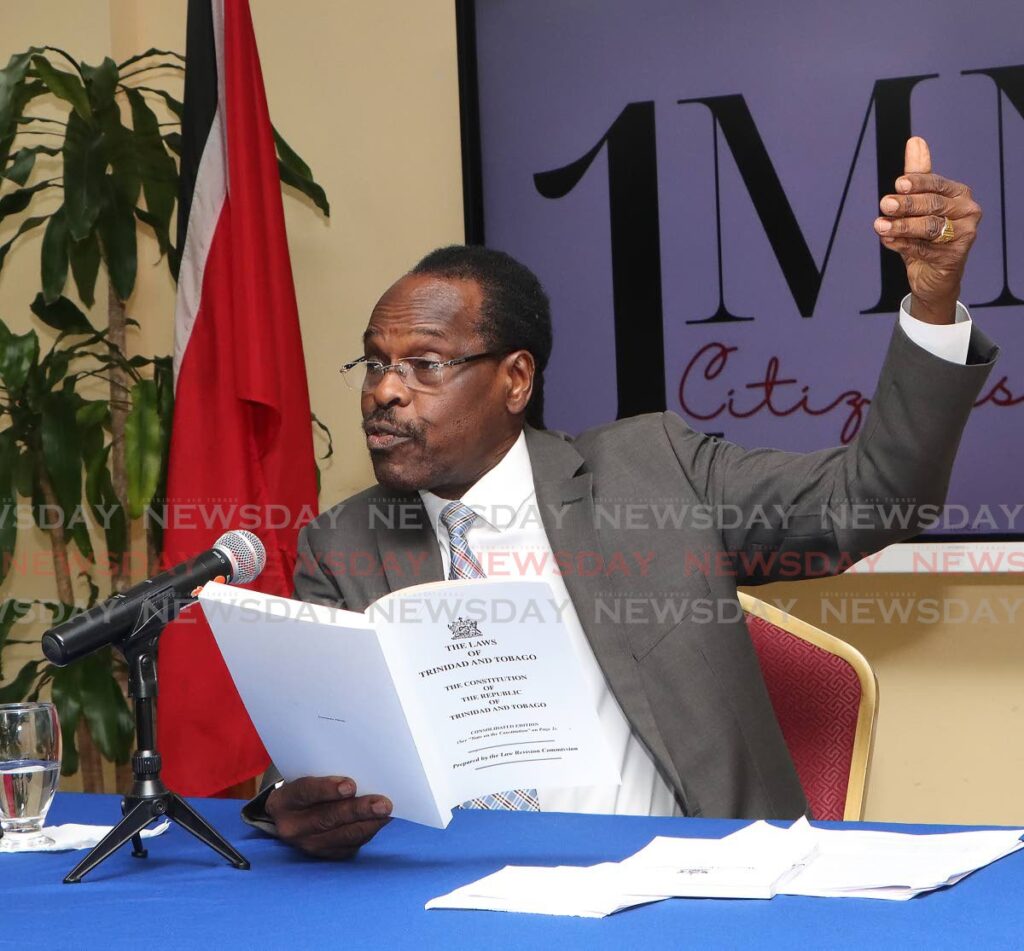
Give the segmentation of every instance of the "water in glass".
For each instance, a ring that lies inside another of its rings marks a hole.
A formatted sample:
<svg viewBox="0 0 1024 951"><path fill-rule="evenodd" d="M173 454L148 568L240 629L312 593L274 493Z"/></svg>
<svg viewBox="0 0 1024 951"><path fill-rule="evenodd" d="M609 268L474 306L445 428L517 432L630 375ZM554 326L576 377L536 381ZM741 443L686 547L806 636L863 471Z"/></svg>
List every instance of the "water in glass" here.
<svg viewBox="0 0 1024 951"><path fill-rule="evenodd" d="M0 705L0 826L4 834L23 839L39 837L59 781L61 748L60 728L56 710L52 703L24 703Z"/></svg>

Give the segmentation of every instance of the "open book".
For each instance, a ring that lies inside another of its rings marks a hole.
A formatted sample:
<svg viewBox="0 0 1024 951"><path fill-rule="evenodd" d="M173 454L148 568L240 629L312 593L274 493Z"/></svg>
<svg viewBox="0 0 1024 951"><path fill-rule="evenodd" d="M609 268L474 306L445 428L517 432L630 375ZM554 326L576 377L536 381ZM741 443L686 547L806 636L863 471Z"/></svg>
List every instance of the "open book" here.
<svg viewBox="0 0 1024 951"><path fill-rule="evenodd" d="M393 801L395 816L442 828L451 820L451 808L474 797L520 788L619 784L620 778L602 736L563 617L569 602L559 603L546 581L475 579L413 586L385 596L361 614L287 599L215 583L207 584L198 598L242 699L275 765L288 780L310 775L345 775L354 779L361 794L384 794Z"/></svg>

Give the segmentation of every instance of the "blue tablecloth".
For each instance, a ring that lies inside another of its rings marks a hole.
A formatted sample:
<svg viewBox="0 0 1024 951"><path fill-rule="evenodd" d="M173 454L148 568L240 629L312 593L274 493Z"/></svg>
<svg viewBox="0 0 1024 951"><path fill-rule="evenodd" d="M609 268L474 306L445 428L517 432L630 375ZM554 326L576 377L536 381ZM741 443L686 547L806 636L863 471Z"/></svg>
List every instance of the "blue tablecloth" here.
<svg viewBox="0 0 1024 951"><path fill-rule="evenodd" d="M237 871L178 827L149 842L149 859L132 859L128 846L91 872L80 885L63 885L60 880L84 852L0 855L0 947L189 949L272 948L388 949L393 948L635 948L908 948L1007 948L1024 946L1024 850L983 869L954 887L906 902L778 897L770 901L670 900L597 920L467 911L424 911L425 901L509 864L587 864L621 859L660 834L718 837L742 825L731 821L462 811L443 832L395 820L350 864L312 861L241 823L234 801L200 800L193 804L253 863L250 871ZM49 817L52 822L112 823L120 816L117 797L59 794ZM905 831L950 831L952 827L874 826Z"/></svg>

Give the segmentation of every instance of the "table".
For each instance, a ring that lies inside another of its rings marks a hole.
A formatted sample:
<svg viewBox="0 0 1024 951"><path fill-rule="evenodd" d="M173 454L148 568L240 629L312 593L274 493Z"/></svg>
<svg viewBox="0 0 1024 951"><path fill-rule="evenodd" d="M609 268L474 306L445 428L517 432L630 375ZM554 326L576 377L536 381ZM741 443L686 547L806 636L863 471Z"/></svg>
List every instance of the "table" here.
<svg viewBox="0 0 1024 951"><path fill-rule="evenodd" d="M308 859L240 822L236 801L193 799L193 804L253 863L250 871L237 871L178 827L148 842L149 859L134 859L126 847L73 886L60 880L84 852L0 855L0 947L185 949L278 948L384 949L399 948L559 948L741 948L997 948L1020 947L1024 937L1024 849L982 870L953 888L903 902L815 899L779 896L770 901L670 900L596 920L485 912L423 910L425 901L509 864L588 864L624 858L660 834L718 837L743 824L735 821L465 811L457 814L445 832L395 820L351 863L331 863ZM49 820L112 824L119 815L118 797L61 793L56 798ZM863 827L916 831L952 831L957 827L869 825Z"/></svg>

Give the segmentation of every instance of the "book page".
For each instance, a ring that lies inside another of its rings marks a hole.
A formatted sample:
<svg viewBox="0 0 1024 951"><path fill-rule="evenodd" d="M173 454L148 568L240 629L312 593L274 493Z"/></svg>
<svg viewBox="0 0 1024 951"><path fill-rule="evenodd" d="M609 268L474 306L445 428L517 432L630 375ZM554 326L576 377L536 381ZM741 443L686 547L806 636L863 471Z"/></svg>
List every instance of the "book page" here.
<svg viewBox="0 0 1024 951"><path fill-rule="evenodd" d="M414 586L388 595L366 609L367 620L378 630L384 652L439 799L454 806L475 797L514 789L620 783L621 779L609 753L562 618L570 603L559 604L546 581L475 579Z"/></svg>
<svg viewBox="0 0 1024 951"><path fill-rule="evenodd" d="M205 585L198 598L247 711L277 768L287 781L306 776L348 776L357 783L357 794L382 794L392 799L395 816L442 828L450 820L450 810L439 808L376 635L362 614L314 605L215 583Z"/></svg>

